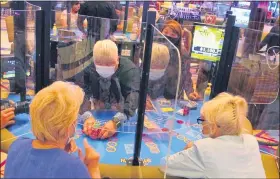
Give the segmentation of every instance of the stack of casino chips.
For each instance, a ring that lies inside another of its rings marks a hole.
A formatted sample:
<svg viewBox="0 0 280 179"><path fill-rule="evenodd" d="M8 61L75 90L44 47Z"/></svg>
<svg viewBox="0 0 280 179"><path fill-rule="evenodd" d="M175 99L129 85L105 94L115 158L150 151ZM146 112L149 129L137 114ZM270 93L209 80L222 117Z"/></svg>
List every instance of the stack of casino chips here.
<svg viewBox="0 0 280 179"><path fill-rule="evenodd" d="M97 139L99 134L101 130L101 126L99 121L95 121L97 122L92 123L90 127L89 125L90 130L89 128L90 133L89 131L89 137L92 139Z"/></svg>

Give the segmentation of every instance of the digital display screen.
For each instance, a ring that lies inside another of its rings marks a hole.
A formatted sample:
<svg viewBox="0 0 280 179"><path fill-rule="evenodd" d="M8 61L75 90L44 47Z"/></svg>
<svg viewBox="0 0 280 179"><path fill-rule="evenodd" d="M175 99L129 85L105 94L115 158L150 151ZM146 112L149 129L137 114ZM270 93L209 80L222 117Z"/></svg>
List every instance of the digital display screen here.
<svg viewBox="0 0 280 179"><path fill-rule="evenodd" d="M235 8L233 7L231 8L232 14L236 16L235 25L235 26L239 27L244 28L248 27L250 16L251 10L249 9Z"/></svg>
<svg viewBox="0 0 280 179"><path fill-rule="evenodd" d="M251 2L246 1L240 2L242 1L238 2L238 7L244 7L249 8L251 4Z"/></svg>
<svg viewBox="0 0 280 179"><path fill-rule="evenodd" d="M8 72L4 72L3 75L3 79L5 79L14 78L15 76L15 71L6 71ZM27 71L26 74L28 76L30 76L30 71Z"/></svg>
<svg viewBox="0 0 280 179"><path fill-rule="evenodd" d="M219 61L221 56L222 48L224 40L225 29L220 28L212 26L200 25L195 25L193 36L192 46L191 57L194 58L202 60L214 61Z"/></svg>
<svg viewBox="0 0 280 179"><path fill-rule="evenodd" d="M13 60L7 60L5 64L3 64L5 68L5 69L0 70L2 71L2 78L5 79L14 78L15 76L15 61ZM30 69L27 69L26 71L26 75L29 76L30 76L31 72L30 74Z"/></svg>

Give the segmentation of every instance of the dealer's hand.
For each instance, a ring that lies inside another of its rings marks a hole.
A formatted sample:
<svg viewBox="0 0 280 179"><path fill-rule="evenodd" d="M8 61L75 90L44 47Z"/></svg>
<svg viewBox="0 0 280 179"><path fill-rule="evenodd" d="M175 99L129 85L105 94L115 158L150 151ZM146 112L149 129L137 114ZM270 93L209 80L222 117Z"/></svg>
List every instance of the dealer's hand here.
<svg viewBox="0 0 280 179"><path fill-rule="evenodd" d="M189 98L192 100L198 100L200 97L198 93L197 92L193 92L189 94Z"/></svg>
<svg viewBox="0 0 280 179"><path fill-rule="evenodd" d="M189 148L193 147L193 142L189 142L184 149L185 150L189 149Z"/></svg>
<svg viewBox="0 0 280 179"><path fill-rule="evenodd" d="M92 127L95 122L95 119L93 117L89 117L91 118L86 119L84 123L83 130L83 131L86 135L90 135L92 131Z"/></svg>
<svg viewBox="0 0 280 179"><path fill-rule="evenodd" d="M100 132L98 136L99 137L97 138L104 139L111 137L116 133L117 127L115 123L111 120L107 122L106 122L104 126L102 127Z"/></svg>
<svg viewBox="0 0 280 179"><path fill-rule="evenodd" d="M7 108L9 109L2 110L1 113L1 129L2 129L10 125L15 123L15 121L13 120L15 116L14 110L16 109L12 108Z"/></svg>

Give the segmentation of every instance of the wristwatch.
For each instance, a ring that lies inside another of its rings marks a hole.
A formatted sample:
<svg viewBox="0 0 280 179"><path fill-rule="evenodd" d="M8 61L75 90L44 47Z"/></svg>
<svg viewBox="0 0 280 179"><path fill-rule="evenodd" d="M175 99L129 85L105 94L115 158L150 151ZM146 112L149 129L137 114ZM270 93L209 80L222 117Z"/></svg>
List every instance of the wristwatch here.
<svg viewBox="0 0 280 179"><path fill-rule="evenodd" d="M84 124L84 123L88 118L93 117L91 112L88 111L83 114L78 116L79 121L78 119L78 121L83 124Z"/></svg>
<svg viewBox="0 0 280 179"><path fill-rule="evenodd" d="M118 128L121 126L121 120L119 118L115 117L114 116L112 120L115 124L117 129Z"/></svg>
<svg viewBox="0 0 280 179"><path fill-rule="evenodd" d="M118 128L121 126L122 122L126 121L127 119L127 118L126 114L119 112L113 117L112 121L116 124L117 129Z"/></svg>

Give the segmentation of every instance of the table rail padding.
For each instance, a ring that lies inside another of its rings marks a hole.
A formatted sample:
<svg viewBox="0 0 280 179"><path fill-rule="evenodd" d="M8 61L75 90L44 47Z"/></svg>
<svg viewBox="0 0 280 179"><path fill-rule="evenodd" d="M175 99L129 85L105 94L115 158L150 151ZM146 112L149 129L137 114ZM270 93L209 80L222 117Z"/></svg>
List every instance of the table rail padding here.
<svg viewBox="0 0 280 179"><path fill-rule="evenodd" d="M3 129L1 129L1 136L0 134L1 140L1 151L5 153L8 153L8 150L10 146L16 139L16 137L10 132L5 128Z"/></svg>

